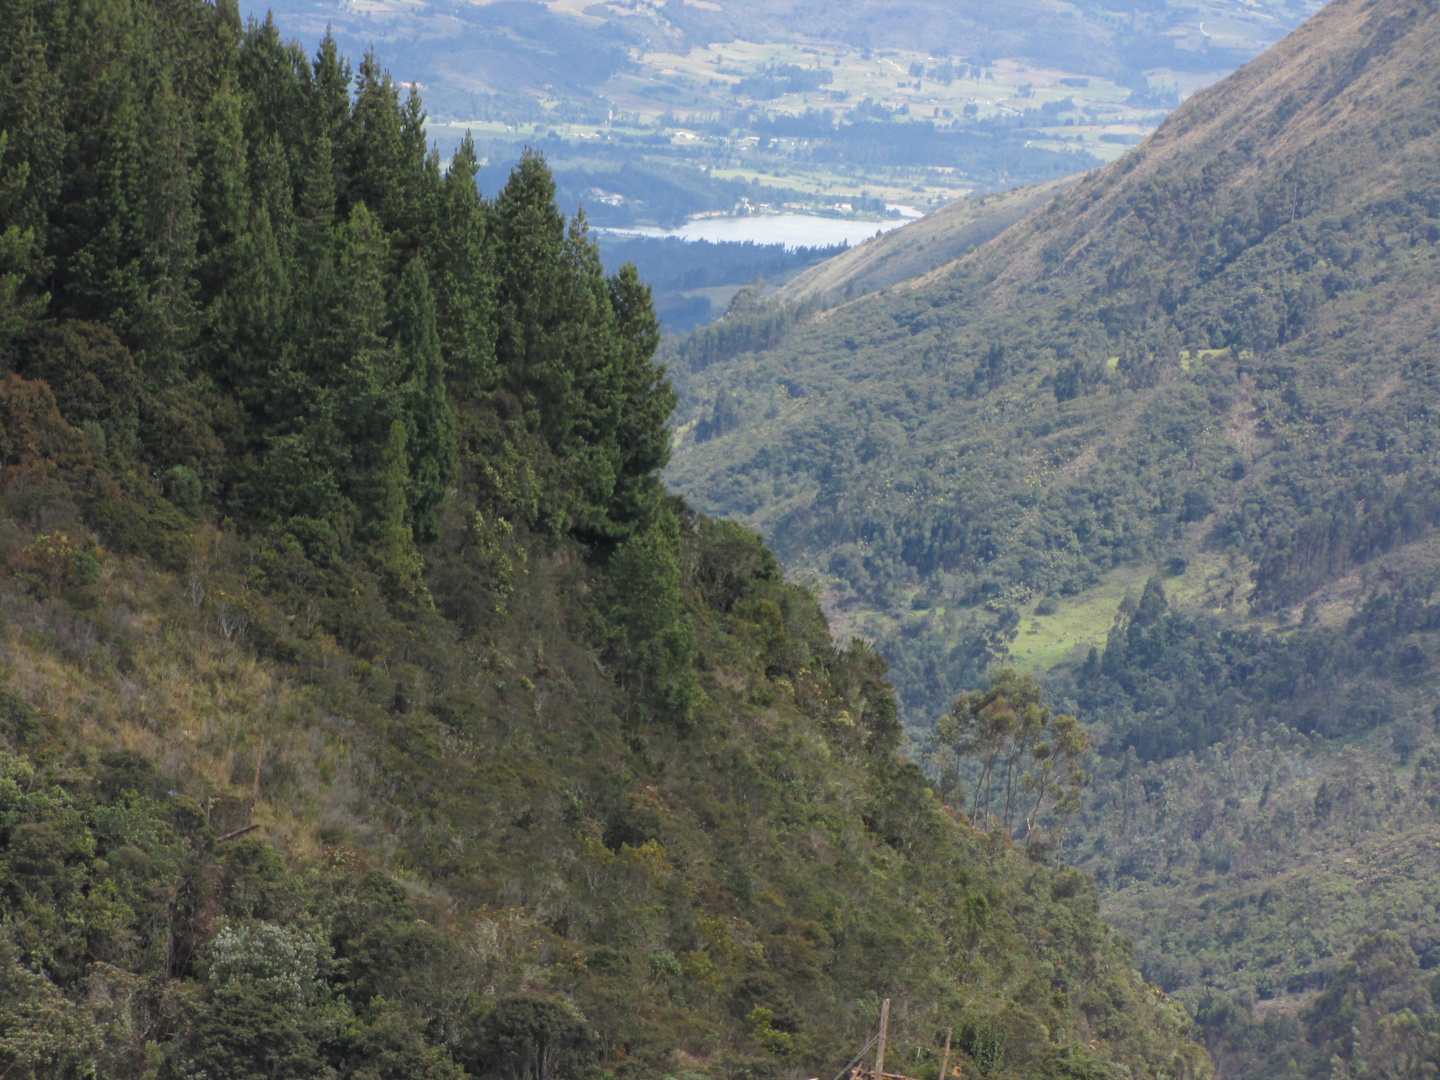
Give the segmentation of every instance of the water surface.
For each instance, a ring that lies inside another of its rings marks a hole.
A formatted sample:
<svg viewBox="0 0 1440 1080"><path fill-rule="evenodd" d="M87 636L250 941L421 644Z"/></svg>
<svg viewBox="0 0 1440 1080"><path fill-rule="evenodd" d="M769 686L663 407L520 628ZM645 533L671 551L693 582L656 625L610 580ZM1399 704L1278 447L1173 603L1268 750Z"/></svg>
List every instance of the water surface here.
<svg viewBox="0 0 1440 1080"><path fill-rule="evenodd" d="M615 234L666 237L717 242L753 242L759 244L783 244L787 247L821 247L845 243L854 246L876 235L877 231L888 231L906 223L906 218L866 221L795 213L696 218L675 229L641 226L602 230Z"/></svg>

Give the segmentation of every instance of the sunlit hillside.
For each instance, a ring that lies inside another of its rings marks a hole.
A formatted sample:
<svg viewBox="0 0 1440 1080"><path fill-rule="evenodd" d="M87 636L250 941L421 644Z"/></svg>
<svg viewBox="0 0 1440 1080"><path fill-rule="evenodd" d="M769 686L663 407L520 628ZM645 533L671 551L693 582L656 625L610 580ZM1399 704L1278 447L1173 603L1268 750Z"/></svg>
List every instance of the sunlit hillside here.
<svg viewBox="0 0 1440 1080"><path fill-rule="evenodd" d="M846 303L844 294L741 312L678 344L669 355L683 399L672 483L700 506L759 527L790 570L813 582L838 628L871 639L888 656L917 751L946 797L971 808L975 776L962 747L932 734L954 699L1004 663L1039 672L1061 704L1091 726L1095 785L1070 855L1102 880L1105 911L1135 939L1142 970L1194 1009L1227 1076L1326 1075L1336 1057L1357 1075L1402 1075L1426 1054L1398 1036L1406 1009L1434 1028L1425 973L1433 967L1433 769L1437 688L1435 412L1440 341L1432 302L1440 276L1439 90L1430 58L1440 44L1440 21L1431 5L1338 2L1224 82L1194 95L1144 143L966 256ZM1348 951L1364 933L1381 927L1400 936L1368 956L1398 980L1367 983L1379 1005L1348 1035L1335 1026L1358 999ZM903 228L874 249L905 249Z"/></svg>

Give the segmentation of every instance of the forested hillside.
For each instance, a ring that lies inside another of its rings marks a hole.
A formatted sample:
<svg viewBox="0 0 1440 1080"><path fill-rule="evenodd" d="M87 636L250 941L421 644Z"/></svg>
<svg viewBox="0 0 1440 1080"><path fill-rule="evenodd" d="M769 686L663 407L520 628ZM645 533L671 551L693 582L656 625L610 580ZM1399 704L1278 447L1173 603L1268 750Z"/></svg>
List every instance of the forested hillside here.
<svg viewBox="0 0 1440 1080"><path fill-rule="evenodd" d="M1175 555L1197 555L1181 586L1273 616L1317 599L1316 617L1334 622L1319 587L1420 536L1429 523L1429 444L1422 432L1433 325L1423 305L1436 275L1434 80L1422 71L1435 24L1423 6L1412 16L1335 4L1276 49L1180 109L1153 139L938 276L842 306L816 319L782 307L709 328L673 351L685 419L733 413L723 437L685 441L669 474L703 506L758 523L790 565L820 575L839 610L917 611L894 631L938 642L1012 628L1046 596L1058 603L1101 585L1116 568L1159 566ZM948 705L967 654L903 675L908 704L929 712ZM975 638L971 673L988 662Z"/></svg>
<svg viewBox="0 0 1440 1080"><path fill-rule="evenodd" d="M658 334L649 290L629 267L607 277L582 222L561 217L545 162L527 156L492 202L480 199L468 146L447 165L426 150L421 102L404 98L372 55L353 70L327 38L313 55L222 5L182 0L2 0L0 10L0 526L0 1073L9 1078L463 1078L526 1080L806 1076L840 1068L867 1039L883 996L896 1001L889 1063L936 1080L939 1034L954 1027L960 1066L992 1077L1205 1077L1211 1070L1182 1012L1132 971L1129 954L1098 919L1092 882L949 812L898 751L902 735L883 660L859 642L837 649L813 594L787 581L753 532L697 514L661 487L674 394L654 355Z"/></svg>
<svg viewBox="0 0 1440 1080"><path fill-rule="evenodd" d="M892 661L905 716L946 799L972 806L974 744L930 737L936 721L1001 663L1037 669L1058 707L1090 726L1094 789L1071 836L1070 857L1101 878L1104 911L1136 939L1141 970L1184 1001L1201 1020L1224 1076L1418 1075L1435 1055L1434 964L1435 805L1431 794L1440 674L1434 573L1440 341L1433 301L1440 283L1440 84L1431 61L1440 45L1437 5L1339 0L1251 65L1188 101L1146 142L977 251L913 282L824 311L815 304L748 311L677 343L672 354L686 435L668 476L697 505L759 526L790 571L812 578L839 624L870 636ZM1352 948L1380 928L1388 937L1347 966Z"/></svg>

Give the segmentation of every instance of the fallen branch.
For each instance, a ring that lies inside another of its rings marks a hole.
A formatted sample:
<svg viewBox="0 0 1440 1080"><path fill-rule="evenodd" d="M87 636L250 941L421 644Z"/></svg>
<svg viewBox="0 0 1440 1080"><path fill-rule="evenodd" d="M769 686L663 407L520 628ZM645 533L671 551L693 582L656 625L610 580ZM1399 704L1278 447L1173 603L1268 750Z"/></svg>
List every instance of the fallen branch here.
<svg viewBox="0 0 1440 1080"><path fill-rule="evenodd" d="M242 836L261 827L259 823L255 823L222 835L216 839L217 843L222 842Z"/></svg>

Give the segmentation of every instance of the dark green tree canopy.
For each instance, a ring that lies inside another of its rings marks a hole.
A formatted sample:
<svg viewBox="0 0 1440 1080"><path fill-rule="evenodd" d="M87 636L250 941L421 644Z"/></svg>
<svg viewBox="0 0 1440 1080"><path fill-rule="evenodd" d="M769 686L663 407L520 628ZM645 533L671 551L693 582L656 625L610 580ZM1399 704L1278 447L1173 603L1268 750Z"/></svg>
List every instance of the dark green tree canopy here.
<svg viewBox="0 0 1440 1080"><path fill-rule="evenodd" d="M437 539L442 505L469 457L518 459L533 484L497 486L494 512L556 535L573 533L605 551L648 523L660 494L653 474L665 464L674 394L654 357L659 331L649 293L631 268L607 279L581 218L565 220L545 161L528 153L493 206L477 194L475 148L467 139L447 171L425 145L423 108L413 91L406 98L372 53L354 74L328 37L312 59L281 38L272 19L243 25L231 3L81 7L52 0L8 4L0 64L9 75L0 102L0 313L10 364L56 380L62 414L73 423L97 422L138 468L190 468L205 494L195 509L267 524L302 517L324 521L346 550L384 533L380 472L393 421L406 433L405 526L420 545ZM128 365L145 374L135 407L121 391L104 409L136 417L131 439L113 439L116 421L94 400Z"/></svg>

